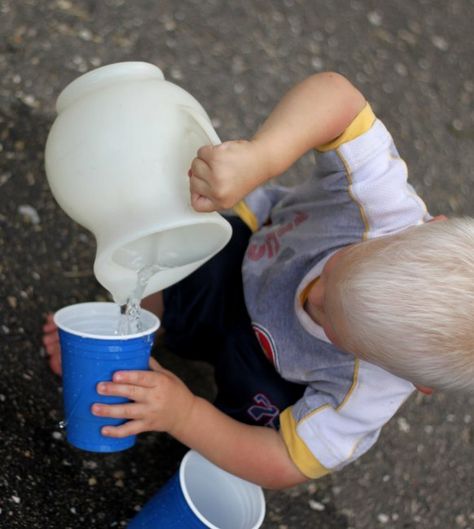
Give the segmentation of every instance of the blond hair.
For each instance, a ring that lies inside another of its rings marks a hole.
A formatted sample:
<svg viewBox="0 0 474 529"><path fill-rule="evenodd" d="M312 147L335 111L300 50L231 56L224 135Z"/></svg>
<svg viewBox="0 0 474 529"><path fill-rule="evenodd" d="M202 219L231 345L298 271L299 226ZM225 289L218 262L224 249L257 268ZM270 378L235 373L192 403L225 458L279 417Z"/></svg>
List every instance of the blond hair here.
<svg viewBox="0 0 474 529"><path fill-rule="evenodd" d="M415 383L447 390L453 389L474 391L474 218L460 218L416 226L399 233L357 244L348 250L334 279L334 293L327 301L327 312L336 311L343 323L336 332L340 334L346 348L361 357Z"/></svg>

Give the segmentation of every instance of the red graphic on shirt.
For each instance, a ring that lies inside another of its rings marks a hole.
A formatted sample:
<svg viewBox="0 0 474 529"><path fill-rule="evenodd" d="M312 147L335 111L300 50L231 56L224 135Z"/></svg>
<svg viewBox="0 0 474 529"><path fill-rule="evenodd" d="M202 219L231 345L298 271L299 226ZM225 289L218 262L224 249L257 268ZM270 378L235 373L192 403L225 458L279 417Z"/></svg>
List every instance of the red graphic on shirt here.
<svg viewBox="0 0 474 529"><path fill-rule="evenodd" d="M255 333L258 341L265 355L274 366L276 362L276 349L274 341L271 335L265 328L258 324L252 322L252 326Z"/></svg>
<svg viewBox="0 0 474 529"><path fill-rule="evenodd" d="M300 212L295 212L293 220L285 224L276 227L265 235L265 239L263 243L251 243L247 250L247 257L253 261L257 261L265 257L272 258L277 255L280 249L280 238L287 233L295 229L300 224L307 220L309 218L309 214L305 212L299 211Z"/></svg>

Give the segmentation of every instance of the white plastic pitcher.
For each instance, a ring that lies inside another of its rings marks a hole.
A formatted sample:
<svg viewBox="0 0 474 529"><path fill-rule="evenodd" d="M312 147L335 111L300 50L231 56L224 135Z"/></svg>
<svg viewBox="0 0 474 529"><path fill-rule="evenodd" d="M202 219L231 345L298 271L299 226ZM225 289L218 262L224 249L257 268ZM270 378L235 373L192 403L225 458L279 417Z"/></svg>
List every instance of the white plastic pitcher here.
<svg viewBox="0 0 474 529"><path fill-rule="evenodd" d="M54 196L65 212L95 235L98 246L93 270L97 279L111 293L116 303L125 304L137 283L137 271L149 265L159 265L160 269L149 281L144 296L162 289L184 278L225 246L231 235L231 226L217 213L198 213L191 206L187 172L200 146L221 143L205 111L195 98L178 86L165 80L161 70L155 66L144 62L125 62L105 66L84 74L66 87L59 96L56 107L58 115L49 133L45 155L46 174Z"/></svg>

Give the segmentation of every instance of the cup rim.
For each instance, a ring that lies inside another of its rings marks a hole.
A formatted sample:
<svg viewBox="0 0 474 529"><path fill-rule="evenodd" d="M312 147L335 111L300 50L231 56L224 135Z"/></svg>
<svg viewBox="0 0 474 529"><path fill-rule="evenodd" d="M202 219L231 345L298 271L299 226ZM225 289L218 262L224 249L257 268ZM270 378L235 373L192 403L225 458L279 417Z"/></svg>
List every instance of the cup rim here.
<svg viewBox="0 0 474 529"><path fill-rule="evenodd" d="M187 504L197 518L210 529L220 529L207 519L199 512L190 495L184 478L185 468L188 461L192 458L198 457L208 461L211 465L218 466L207 460L198 452L191 449L185 455L181 462L179 470L179 479L181 490L185 498ZM255 487L257 492L260 506L260 513L255 523L251 529L257 529L261 527L266 513L265 498L261 487L253 483L247 481L221 469L235 479L239 479Z"/></svg>
<svg viewBox="0 0 474 529"><path fill-rule="evenodd" d="M53 317L54 322L60 330L79 337L100 340L117 340L121 341L134 339L148 336L157 331L161 323L159 319L156 315L145 309L140 309L152 318L153 324L145 330L137 333L124 335L108 335L94 334L76 330L60 322L60 319L78 307L87 308L88 305L91 309L95 307L97 308L101 306L106 308L117 312L117 315L120 311L120 305L113 302L83 302L66 306L56 311Z"/></svg>

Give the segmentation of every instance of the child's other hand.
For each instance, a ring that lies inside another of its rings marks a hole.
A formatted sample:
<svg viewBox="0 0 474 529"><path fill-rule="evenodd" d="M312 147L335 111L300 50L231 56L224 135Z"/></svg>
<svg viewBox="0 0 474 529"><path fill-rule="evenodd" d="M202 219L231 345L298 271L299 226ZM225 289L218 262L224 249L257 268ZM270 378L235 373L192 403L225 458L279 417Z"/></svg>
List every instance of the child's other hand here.
<svg viewBox="0 0 474 529"><path fill-rule="evenodd" d="M191 204L197 211L206 212L222 209L231 208L251 191L269 177L267 165L255 142L244 140L229 141L216 146L209 145L199 148L197 156L193 161L189 172L190 180Z"/></svg>
<svg viewBox="0 0 474 529"><path fill-rule="evenodd" d="M60 375L62 374L61 361L61 353L58 329L55 323L53 314L48 314L44 325L43 326L43 336L42 341L49 359L49 364L51 369L55 374Z"/></svg>
<svg viewBox="0 0 474 529"><path fill-rule="evenodd" d="M120 438L146 431L166 431L172 435L181 428L192 408L195 397L182 381L171 372L161 367L156 360L150 359L150 365L151 371L120 371L115 373L112 382L102 382L97 385L97 392L102 395L125 397L134 402L114 405L94 404L91 411L96 416L129 419L126 423L116 427L108 426L102 428L102 433L108 436Z"/></svg>

